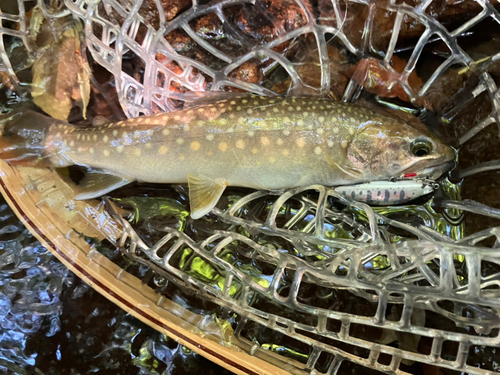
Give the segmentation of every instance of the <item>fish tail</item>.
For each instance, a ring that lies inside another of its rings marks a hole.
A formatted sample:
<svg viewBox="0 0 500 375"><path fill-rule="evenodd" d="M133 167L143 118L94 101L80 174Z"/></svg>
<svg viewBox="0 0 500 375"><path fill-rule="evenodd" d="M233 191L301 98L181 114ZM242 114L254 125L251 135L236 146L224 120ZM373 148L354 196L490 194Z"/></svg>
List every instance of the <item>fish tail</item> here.
<svg viewBox="0 0 500 375"><path fill-rule="evenodd" d="M3 128L0 139L0 158L12 165L18 165L42 167L52 166L47 150L46 141L50 128L54 123L59 121L32 111L28 111L22 114L17 114L9 118Z"/></svg>

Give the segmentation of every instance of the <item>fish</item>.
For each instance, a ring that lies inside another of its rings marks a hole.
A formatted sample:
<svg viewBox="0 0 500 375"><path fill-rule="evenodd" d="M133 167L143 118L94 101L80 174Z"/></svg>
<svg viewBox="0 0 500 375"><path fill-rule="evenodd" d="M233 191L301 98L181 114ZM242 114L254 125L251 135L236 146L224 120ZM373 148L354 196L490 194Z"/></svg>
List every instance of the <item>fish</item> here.
<svg viewBox="0 0 500 375"><path fill-rule="evenodd" d="M429 131L413 127L401 120L358 106L321 98L295 97L267 97L251 95L231 95L172 112L144 116L116 122L99 119L94 126L86 127L77 126L33 112L16 115L3 127L0 139L0 158L13 165L25 165L39 167L66 167L77 164L90 170L78 186L75 199L89 199L99 197L134 181L153 183L188 184L192 219L201 218L214 208L227 186L235 186L264 190L278 190L311 185L342 186L404 177L436 179L453 167L455 151Z"/></svg>

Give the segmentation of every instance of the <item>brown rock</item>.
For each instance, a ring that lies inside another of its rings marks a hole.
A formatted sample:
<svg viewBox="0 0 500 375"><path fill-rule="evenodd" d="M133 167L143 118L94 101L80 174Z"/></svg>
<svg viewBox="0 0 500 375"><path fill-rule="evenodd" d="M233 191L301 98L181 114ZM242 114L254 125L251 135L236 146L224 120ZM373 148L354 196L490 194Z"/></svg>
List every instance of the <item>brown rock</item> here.
<svg viewBox="0 0 500 375"><path fill-rule="evenodd" d="M258 2L256 5L249 4L227 8L228 19L233 22L238 29L246 35L261 42L269 42L273 40L287 32L294 30L302 26L306 23L306 17L302 10L294 1L286 0L266 0Z"/></svg>
<svg viewBox="0 0 500 375"><path fill-rule="evenodd" d="M242 64L236 69L230 72L229 76L237 79L252 83L258 83L262 80L263 76L262 71L260 67L260 62L252 59Z"/></svg>

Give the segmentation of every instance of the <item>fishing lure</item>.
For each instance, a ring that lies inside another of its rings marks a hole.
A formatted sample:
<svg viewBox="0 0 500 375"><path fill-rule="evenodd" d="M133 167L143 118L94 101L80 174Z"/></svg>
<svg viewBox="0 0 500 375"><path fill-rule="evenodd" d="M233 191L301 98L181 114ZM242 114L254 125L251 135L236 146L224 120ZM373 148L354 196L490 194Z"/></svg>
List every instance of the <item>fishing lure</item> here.
<svg viewBox="0 0 500 375"><path fill-rule="evenodd" d="M342 186L333 189L342 195L350 197L355 200L374 205L395 205L408 202L420 197L431 193L437 189L438 184L431 180L423 179L419 180L406 180L384 181L376 181L354 185Z"/></svg>

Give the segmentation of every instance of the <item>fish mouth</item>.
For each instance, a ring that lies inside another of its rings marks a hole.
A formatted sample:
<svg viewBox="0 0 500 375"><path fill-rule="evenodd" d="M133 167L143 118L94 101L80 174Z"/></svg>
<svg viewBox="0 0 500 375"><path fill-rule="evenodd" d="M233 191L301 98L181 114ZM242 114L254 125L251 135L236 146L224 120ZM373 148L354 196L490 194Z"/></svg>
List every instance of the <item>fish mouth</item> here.
<svg viewBox="0 0 500 375"><path fill-rule="evenodd" d="M455 167L455 159L451 160L447 160L443 162L430 166L420 171L416 172L406 172L400 177L405 178L428 178L434 180L438 179L440 177L445 173L449 171Z"/></svg>

